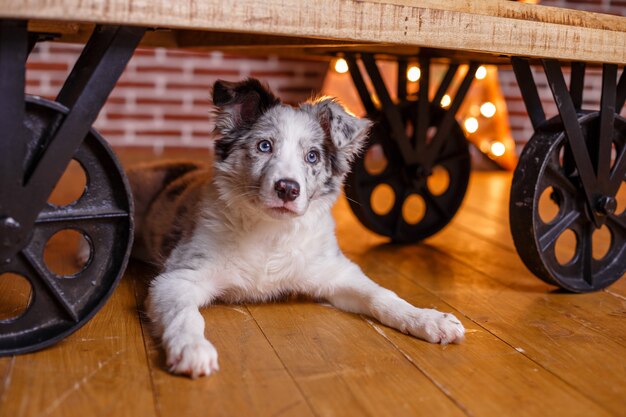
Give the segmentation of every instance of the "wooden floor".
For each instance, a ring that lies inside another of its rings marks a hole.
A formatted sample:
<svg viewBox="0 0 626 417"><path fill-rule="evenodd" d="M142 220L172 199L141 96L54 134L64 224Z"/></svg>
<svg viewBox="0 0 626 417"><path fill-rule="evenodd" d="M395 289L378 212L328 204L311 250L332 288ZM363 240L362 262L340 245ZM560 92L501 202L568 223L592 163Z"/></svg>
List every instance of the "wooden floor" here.
<svg viewBox="0 0 626 417"><path fill-rule="evenodd" d="M142 321L142 301L150 271L140 264L131 263L121 284L105 307L83 328L59 344L37 353L0 359L0 417L43 416L371 416L626 416L626 278L604 291L581 295L564 294L541 282L525 269L512 246L507 214L509 173L474 173L466 201L451 226L419 245L392 246L363 228L352 215L344 199L335 208L340 246L368 275L416 305L454 312L467 328L467 337L462 345L442 346L428 344L397 332L367 318L341 312L329 306L300 301L263 305L215 306L204 310L206 333L220 353L220 373L197 381L173 376L164 371L164 358ZM137 159L137 155L121 154L124 160Z"/></svg>

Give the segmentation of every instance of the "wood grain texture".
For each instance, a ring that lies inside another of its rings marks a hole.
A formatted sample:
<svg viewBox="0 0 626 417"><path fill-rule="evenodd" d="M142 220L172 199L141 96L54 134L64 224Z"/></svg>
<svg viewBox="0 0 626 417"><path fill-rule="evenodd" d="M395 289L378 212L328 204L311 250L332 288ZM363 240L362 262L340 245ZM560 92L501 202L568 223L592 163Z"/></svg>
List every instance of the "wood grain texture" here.
<svg viewBox="0 0 626 417"><path fill-rule="evenodd" d="M250 311L262 330L314 409L321 415L346 416L362 415L381 416L415 415L460 416L464 414L460 408L425 375L405 358L401 353L394 349L358 316L339 311L329 306L301 302L276 305L249 306ZM458 346L450 346L452 351Z"/></svg>
<svg viewBox="0 0 626 417"><path fill-rule="evenodd" d="M440 2L448 6L437 5L435 1L417 2L400 1L378 2L350 0L322 0L307 2L292 0L242 0L235 2L224 2L220 0L193 0L188 2L121 0L89 0L77 2L70 0L5 0L0 5L0 16L53 21L126 24L179 29L192 29L331 39L352 42L373 42L472 52L479 57L481 53L512 55L622 64L626 62L626 18L612 17L525 5L512 6L503 0L490 0L482 7L463 0Z"/></svg>
<svg viewBox="0 0 626 417"><path fill-rule="evenodd" d="M150 376L146 366L146 355L135 306L135 298L129 281L123 279L113 296L101 311L81 329L60 343L43 351L2 360L11 362L12 368L4 379L4 391L0 396L0 416L22 417L27 416L60 416L64 417L81 416L155 416Z"/></svg>

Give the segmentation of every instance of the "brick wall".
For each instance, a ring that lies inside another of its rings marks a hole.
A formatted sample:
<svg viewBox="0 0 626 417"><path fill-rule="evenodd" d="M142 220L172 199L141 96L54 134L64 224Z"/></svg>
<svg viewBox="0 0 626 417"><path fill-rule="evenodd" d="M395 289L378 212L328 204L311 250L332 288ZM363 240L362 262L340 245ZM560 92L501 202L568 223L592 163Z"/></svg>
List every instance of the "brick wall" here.
<svg viewBox="0 0 626 417"><path fill-rule="evenodd" d="M157 151L167 146L186 147L210 147L210 134L213 128L210 119L209 89L216 79L237 80L247 77L256 77L267 83L287 103L301 102L320 91L328 66L328 62L286 59L275 57L244 57L216 52L201 53L158 48L137 50L94 125L112 145L119 146L153 146ZM77 58L82 46L56 43L39 43L27 62L27 93L54 99Z"/></svg>

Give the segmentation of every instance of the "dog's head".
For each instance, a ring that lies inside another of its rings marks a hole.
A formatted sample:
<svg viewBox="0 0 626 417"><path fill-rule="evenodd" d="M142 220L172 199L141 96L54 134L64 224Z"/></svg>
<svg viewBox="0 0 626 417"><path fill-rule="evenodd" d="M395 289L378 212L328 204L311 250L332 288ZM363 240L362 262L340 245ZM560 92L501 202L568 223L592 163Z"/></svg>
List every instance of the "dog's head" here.
<svg viewBox="0 0 626 417"><path fill-rule="evenodd" d="M216 129L220 136L216 142L216 179L222 198L232 202L238 201L264 212L274 218L282 218L303 215L311 205L330 206L338 195L343 179L350 169L350 162L358 154L369 130L370 122L351 115L334 99L324 98L305 103L296 108L284 104L256 79L235 83L217 81L213 88L213 102L216 108Z"/></svg>

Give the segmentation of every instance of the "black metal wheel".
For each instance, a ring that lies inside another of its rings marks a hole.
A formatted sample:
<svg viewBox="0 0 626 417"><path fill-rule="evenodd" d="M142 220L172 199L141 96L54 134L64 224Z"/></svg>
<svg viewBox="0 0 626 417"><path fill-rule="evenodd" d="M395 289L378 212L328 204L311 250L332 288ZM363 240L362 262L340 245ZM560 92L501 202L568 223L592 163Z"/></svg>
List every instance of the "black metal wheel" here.
<svg viewBox="0 0 626 417"><path fill-rule="evenodd" d="M80 328L100 309L111 294L126 267L132 243L132 198L123 171L107 144L95 130L91 128L73 156L74 163L84 171L86 185L76 200L64 205L46 203L37 216L25 242L20 241L18 250L8 251L12 254L0 264L0 278L19 275L31 285L28 304L20 315L0 320L0 355L23 353L40 349L56 342ZM58 103L38 98L27 98L25 118L26 157L22 164L24 172L28 175L46 152L51 131L60 124L68 112L67 108ZM77 268L66 270L58 269L48 255L52 241L64 231L77 236L82 240L83 262L77 261ZM5 219L3 231L10 230L11 225L19 223ZM10 248L10 233L3 243L6 250Z"/></svg>
<svg viewBox="0 0 626 417"><path fill-rule="evenodd" d="M368 228L376 233L389 237L395 242L406 243L419 241L436 233L448 224L462 203L468 184L471 166L468 145L461 127L454 121L429 170L419 163L406 163L396 141L390 137L392 130L381 112L367 116L376 122L363 155L355 162L346 182L345 191L353 211L360 221ZM397 105L403 124L408 131L407 136L412 138L413 121L418 119L419 102L407 100ZM429 129L438 127L447 112L437 106L430 106ZM427 136L426 145L430 142ZM382 204L378 202L382 198Z"/></svg>
<svg viewBox="0 0 626 417"><path fill-rule="evenodd" d="M426 52L419 56L421 74L417 99L409 99L406 79L409 57L398 57L397 66L398 81L395 102L391 97L372 54L362 53L360 57L365 71L380 102L380 106L375 104L355 56L347 55L351 77L369 118L375 123L363 156L355 162L346 182L345 191L352 209L361 222L369 229L399 243L409 243L419 241L436 233L449 223L461 204L467 188L470 171L470 157L467 141L455 118L474 77L479 64L471 62L447 110L441 109L440 104L460 67L457 63L450 63L432 98L430 92L431 59Z"/></svg>
<svg viewBox="0 0 626 417"><path fill-rule="evenodd" d="M580 176L571 152L567 145L567 138L558 117L545 123L534 135L522 153L513 180L510 207L510 223L515 245L524 263L533 273L546 282L574 292L586 292L605 288L626 273L626 211L618 205L615 196L598 196L595 209L600 215L599 220L594 218L587 202ZM585 112L578 118L589 152L597 145L600 120L600 112ZM616 155L623 155L626 148L626 119L616 116L614 122L612 145Z"/></svg>
<svg viewBox="0 0 626 417"><path fill-rule="evenodd" d="M512 65L535 133L523 151L513 178L510 203L510 224L515 245L525 265L542 280L573 292L588 292L605 288L626 273L626 215L624 207L626 196L626 121L620 114L626 100L626 71L623 70L618 82L618 65L606 64L602 66L601 101L599 111L582 110L586 65L578 62L570 63L570 78L568 86L559 61L545 59L541 61L559 113L557 117L547 120L528 59L512 57Z"/></svg>

